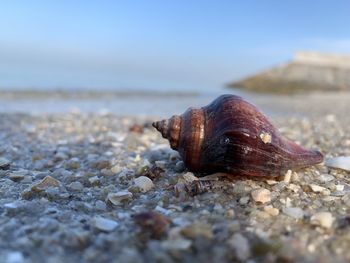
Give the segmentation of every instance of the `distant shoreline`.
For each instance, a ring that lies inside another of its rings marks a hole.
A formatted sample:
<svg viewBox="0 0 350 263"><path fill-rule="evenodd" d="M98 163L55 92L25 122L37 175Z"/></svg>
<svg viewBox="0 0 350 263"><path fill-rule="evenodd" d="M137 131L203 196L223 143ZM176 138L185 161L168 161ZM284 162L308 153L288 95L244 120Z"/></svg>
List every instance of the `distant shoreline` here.
<svg viewBox="0 0 350 263"><path fill-rule="evenodd" d="M150 97L154 98L157 97L161 98L166 97L198 97L201 93L194 91L190 91L186 92L182 91L156 91L134 90L98 90L86 89L88 90L76 89L69 90L61 89L48 90L32 89L0 89L0 99L26 100L29 99L33 100L38 99L90 99L113 98L119 98L142 97Z"/></svg>

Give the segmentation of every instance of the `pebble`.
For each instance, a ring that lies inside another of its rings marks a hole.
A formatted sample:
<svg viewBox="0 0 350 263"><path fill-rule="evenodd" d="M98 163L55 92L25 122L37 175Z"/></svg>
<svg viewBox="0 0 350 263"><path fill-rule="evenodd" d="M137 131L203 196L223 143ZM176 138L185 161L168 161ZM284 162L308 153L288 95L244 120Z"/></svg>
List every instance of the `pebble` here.
<svg viewBox="0 0 350 263"><path fill-rule="evenodd" d="M250 246L248 241L246 237L239 233L235 233L228 241L229 246L230 246L234 249L235 253L240 260L243 261L247 260L250 256L251 255Z"/></svg>
<svg viewBox="0 0 350 263"><path fill-rule="evenodd" d="M73 182L66 187L70 188L72 190L78 191L82 191L84 188L83 184L78 181L74 181L76 182Z"/></svg>
<svg viewBox="0 0 350 263"><path fill-rule="evenodd" d="M51 187L58 187L62 184L59 181L54 178L50 176L46 176L46 177L36 184L34 184L31 188L32 191L36 192L40 192L45 190Z"/></svg>
<svg viewBox="0 0 350 263"><path fill-rule="evenodd" d="M334 180L335 178L335 177L329 174L321 174L317 179L321 182L326 183Z"/></svg>
<svg viewBox="0 0 350 263"><path fill-rule="evenodd" d="M292 171L290 170L288 170L285 175L284 178L284 182L288 184L290 183L292 175Z"/></svg>
<svg viewBox="0 0 350 263"><path fill-rule="evenodd" d="M302 219L304 216L304 212L301 208L297 207L287 207L283 209L284 214L285 214L293 218L298 219Z"/></svg>
<svg viewBox="0 0 350 263"><path fill-rule="evenodd" d="M105 232L110 232L114 230L115 230L118 225L118 224L116 221L109 219L101 217L98 216L93 219L93 225L98 229Z"/></svg>
<svg viewBox="0 0 350 263"><path fill-rule="evenodd" d="M178 161L175 166L175 171L178 172L183 172L185 170L185 166L183 161Z"/></svg>
<svg viewBox="0 0 350 263"><path fill-rule="evenodd" d="M243 196L245 197L241 197L239 200L240 205L247 205L250 199L250 197L248 196Z"/></svg>
<svg viewBox="0 0 350 263"><path fill-rule="evenodd" d="M277 216L279 213L279 209L272 207L274 206L268 205L270 206L265 206L264 209L265 212L272 216Z"/></svg>
<svg viewBox="0 0 350 263"><path fill-rule="evenodd" d="M342 169L343 170L350 171L350 156L339 156L334 158L328 159L325 161L325 165L332 168Z"/></svg>
<svg viewBox="0 0 350 263"><path fill-rule="evenodd" d="M15 182L18 182L24 179L25 175L26 174L18 172L14 172L12 173L11 173L8 175L9 179L10 179Z"/></svg>
<svg viewBox="0 0 350 263"><path fill-rule="evenodd" d="M6 263L24 263L25 261L24 262L24 257L22 253L18 251L11 251L13 252L9 252L6 257Z"/></svg>
<svg viewBox="0 0 350 263"><path fill-rule="evenodd" d="M147 192L153 188L155 187L153 181L149 178L145 176L142 176L135 178L134 181L135 186L139 188L141 192L145 193L146 192Z"/></svg>
<svg viewBox="0 0 350 263"><path fill-rule="evenodd" d="M11 162L7 159L5 158L0 158L0 170L8 170L10 167Z"/></svg>
<svg viewBox="0 0 350 263"><path fill-rule="evenodd" d="M321 226L325 228L331 228L334 220L334 218L330 212L318 212L312 216L310 220L312 224Z"/></svg>
<svg viewBox="0 0 350 263"><path fill-rule="evenodd" d="M191 246L193 241L182 238L178 238L173 240L168 240L162 241L161 246L163 249L172 251L173 250L177 251L178 250L188 250Z"/></svg>
<svg viewBox="0 0 350 263"><path fill-rule="evenodd" d="M105 211L107 207L105 202L101 201L102 200L97 200L95 204L96 209L101 211Z"/></svg>
<svg viewBox="0 0 350 263"><path fill-rule="evenodd" d="M195 223L185 227L181 230L181 234L187 238L191 239L195 239L199 237L203 237L208 239L212 239L213 238L213 234L211 226L207 224L203 223Z"/></svg>
<svg viewBox="0 0 350 263"><path fill-rule="evenodd" d="M107 200L113 204L114 205L119 205L124 202L132 199L133 194L131 192L127 191L120 191L116 193L109 193L107 196Z"/></svg>
<svg viewBox="0 0 350 263"><path fill-rule="evenodd" d="M264 203L272 201L271 200L271 193L268 189L260 188L258 189L256 189L251 192L251 195L254 200L255 201L260 203Z"/></svg>
<svg viewBox="0 0 350 263"><path fill-rule="evenodd" d="M325 190L326 188L315 184L311 184L309 185L312 190L312 191L317 192L321 192Z"/></svg>

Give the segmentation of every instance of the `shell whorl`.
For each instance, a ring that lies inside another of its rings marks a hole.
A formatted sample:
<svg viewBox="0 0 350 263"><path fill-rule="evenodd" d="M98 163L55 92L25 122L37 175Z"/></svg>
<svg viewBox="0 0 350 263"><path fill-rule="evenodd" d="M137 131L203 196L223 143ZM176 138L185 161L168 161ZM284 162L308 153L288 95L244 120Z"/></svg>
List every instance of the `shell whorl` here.
<svg viewBox="0 0 350 263"><path fill-rule="evenodd" d="M169 140L171 148L175 150L177 150L179 145L182 120L182 116L175 115L170 118L171 119L162 120L157 122L153 122L153 127L155 127L162 135L162 137Z"/></svg>
<svg viewBox="0 0 350 263"><path fill-rule="evenodd" d="M205 114L203 108L189 108L185 113L180 116L176 115L172 116L170 119L164 120L159 121L152 124L162 135L162 137L168 139L170 143L171 148L178 151L182 157L185 163L189 164L193 171L200 168L200 160L202 147L205 136Z"/></svg>

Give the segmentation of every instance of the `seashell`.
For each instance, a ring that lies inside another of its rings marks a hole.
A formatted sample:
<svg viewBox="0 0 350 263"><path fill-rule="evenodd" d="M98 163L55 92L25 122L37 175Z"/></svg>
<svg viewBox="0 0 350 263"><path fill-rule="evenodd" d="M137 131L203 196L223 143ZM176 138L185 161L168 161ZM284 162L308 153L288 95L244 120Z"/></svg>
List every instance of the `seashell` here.
<svg viewBox="0 0 350 263"><path fill-rule="evenodd" d="M338 157L333 158L325 160L325 165L328 167L340 169L347 171L350 171L350 156L340 156Z"/></svg>
<svg viewBox="0 0 350 263"><path fill-rule="evenodd" d="M175 115L169 119L152 123L154 127L169 141L171 148L179 152L186 166L190 171L205 174L220 172L242 176L279 176L284 174L289 170L294 170L307 167L323 161L323 156L319 151L307 150L281 135L264 114L260 112L257 108L240 97L233 95L222 95L205 107L199 108L189 108L182 116Z"/></svg>

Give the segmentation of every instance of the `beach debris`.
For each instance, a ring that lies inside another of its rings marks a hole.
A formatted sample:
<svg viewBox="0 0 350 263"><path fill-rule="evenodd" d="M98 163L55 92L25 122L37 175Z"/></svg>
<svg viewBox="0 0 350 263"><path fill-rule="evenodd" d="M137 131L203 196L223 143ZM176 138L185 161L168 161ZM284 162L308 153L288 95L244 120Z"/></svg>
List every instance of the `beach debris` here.
<svg viewBox="0 0 350 263"><path fill-rule="evenodd" d="M116 229L117 226L119 225L118 222L117 222L113 220L98 216L94 218L93 219L93 224L98 230L106 232L110 232Z"/></svg>
<svg viewBox="0 0 350 263"><path fill-rule="evenodd" d="M131 192L127 191L120 191L116 193L109 193L107 196L107 201L108 201L114 205L119 205L123 203L124 202L131 200L133 195Z"/></svg>
<svg viewBox="0 0 350 263"><path fill-rule="evenodd" d="M186 184L185 185L185 189L188 194L193 197L193 196L207 192L213 189L216 181L212 180L195 180L191 182Z"/></svg>
<svg viewBox="0 0 350 263"><path fill-rule="evenodd" d="M319 151L307 150L283 136L271 123L265 115L254 106L240 97L233 95L222 95L205 107L199 108L191 108L181 115L174 115L172 118L152 123L154 127L169 141L171 148L179 152L187 168L191 171L205 174L219 172L227 173L235 176L278 176L293 168L304 168L322 162L324 157Z"/></svg>
<svg viewBox="0 0 350 263"><path fill-rule="evenodd" d="M10 167L11 162L7 159L5 158L0 158L0 170L8 170Z"/></svg>
<svg viewBox="0 0 350 263"><path fill-rule="evenodd" d="M339 169L347 171L350 171L350 156L338 156L340 157L336 157L328 159L325 162L325 164L327 167Z"/></svg>
<svg viewBox="0 0 350 263"><path fill-rule="evenodd" d="M256 189L251 192L251 195L255 202L262 203L270 202L271 200L271 193L268 189L260 188L258 189Z"/></svg>
<svg viewBox="0 0 350 263"><path fill-rule="evenodd" d="M321 226L325 228L331 228L332 225L334 221L334 219L333 215L329 212L318 212L312 216L310 220L311 224Z"/></svg>
<svg viewBox="0 0 350 263"><path fill-rule="evenodd" d="M134 124L129 127L129 131L135 133L143 133L144 129L144 126L136 123Z"/></svg>
<svg viewBox="0 0 350 263"><path fill-rule="evenodd" d="M136 187L140 189L140 191L144 193L149 191L150 190L155 187L153 181L149 178L145 176L141 176L134 179L134 184Z"/></svg>
<svg viewBox="0 0 350 263"><path fill-rule="evenodd" d="M145 176L151 179L152 181L160 177L164 174L165 170L162 168L155 165L154 165L150 167L146 166L143 170L142 176Z"/></svg>
<svg viewBox="0 0 350 263"><path fill-rule="evenodd" d="M142 230L147 232L152 238L158 239L162 237L168 230L171 223L171 221L166 217L159 213L152 211L148 211L146 212L142 212L134 215L133 218L136 225L140 226Z"/></svg>

